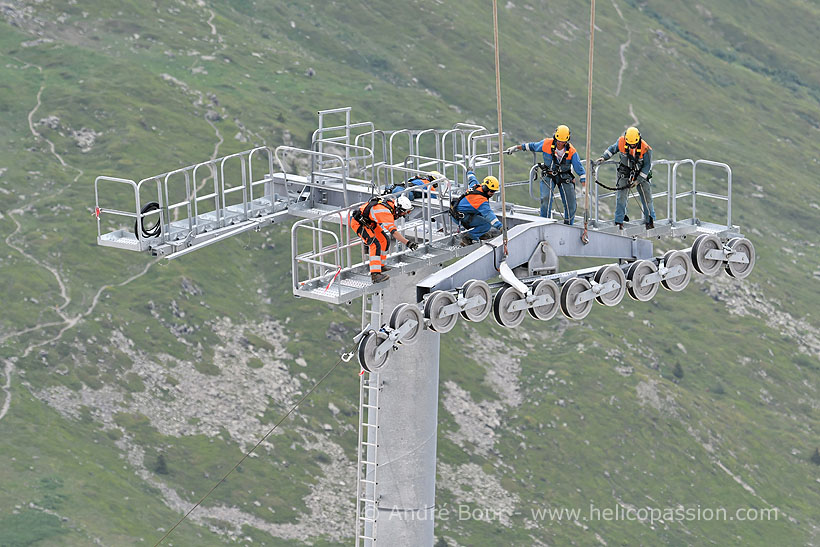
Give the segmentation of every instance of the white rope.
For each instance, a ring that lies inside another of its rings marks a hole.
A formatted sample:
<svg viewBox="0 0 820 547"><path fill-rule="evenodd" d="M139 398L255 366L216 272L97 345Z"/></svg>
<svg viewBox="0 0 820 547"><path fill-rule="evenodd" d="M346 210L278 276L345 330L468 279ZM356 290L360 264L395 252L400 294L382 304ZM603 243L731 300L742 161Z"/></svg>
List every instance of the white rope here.
<svg viewBox="0 0 820 547"><path fill-rule="evenodd" d="M593 64L595 17L595 0L591 0L590 19L590 39L589 50L588 73L588 91L587 112L586 135L586 169L587 177L592 177L591 140L592 93ZM588 242L587 235L587 227L589 216L589 206L591 186L589 179L586 187L584 203L584 230L582 236L584 243Z"/></svg>
<svg viewBox="0 0 820 547"><path fill-rule="evenodd" d="M497 116L499 147L499 180L501 193L502 211L502 226L504 254L507 255L507 244L508 240L507 233L505 186L504 178L503 139L501 100L500 73L498 25L497 4L497 0L493 0L493 15L494 35L495 57L495 73L496 85L497 107Z"/></svg>

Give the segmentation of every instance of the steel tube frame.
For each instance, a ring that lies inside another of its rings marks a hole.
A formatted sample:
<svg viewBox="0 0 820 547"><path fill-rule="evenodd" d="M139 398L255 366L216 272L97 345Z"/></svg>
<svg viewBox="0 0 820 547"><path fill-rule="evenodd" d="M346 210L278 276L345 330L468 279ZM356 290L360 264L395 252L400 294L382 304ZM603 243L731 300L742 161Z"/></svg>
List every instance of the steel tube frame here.
<svg viewBox="0 0 820 547"><path fill-rule="evenodd" d="M302 149L290 146L280 146L275 149L274 154L277 161L281 169L287 186L287 171L284 166L283 160L280 156L280 151L285 152L289 151L299 154L306 154L312 157L326 156L337 161L343 166L345 160L339 155L326 152L321 152ZM314 174L312 171L310 180L299 184L304 184L313 188L319 188L329 191L334 191L343 193L343 200L345 207L348 207L347 176L343 173L341 177L342 185L342 189L340 190L316 183L314 179Z"/></svg>
<svg viewBox="0 0 820 547"><path fill-rule="evenodd" d="M727 229L732 229L732 205L731 201L732 191L732 171L729 165L721 162L717 162L709 160L699 159L694 162L693 171L693 187L692 191L693 195L692 205L693 209L692 218L696 218L696 205L695 201L698 193L696 190L697 174L697 167L700 165L709 165L724 168L727 172L727 194L723 195L701 192L701 196L727 201Z"/></svg>

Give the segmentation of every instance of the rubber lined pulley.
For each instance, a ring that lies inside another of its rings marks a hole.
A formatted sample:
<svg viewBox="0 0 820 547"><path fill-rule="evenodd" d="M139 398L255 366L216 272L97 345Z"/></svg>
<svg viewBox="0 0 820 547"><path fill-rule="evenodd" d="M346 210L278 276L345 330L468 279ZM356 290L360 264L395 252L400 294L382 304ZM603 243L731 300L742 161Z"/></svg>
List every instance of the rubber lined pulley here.
<svg viewBox="0 0 820 547"><path fill-rule="evenodd" d="M568 318L574 320L581 320L589 314L593 305L593 300L591 299L581 302L577 301L579 296L586 291L591 289L591 285L587 279L576 277L568 280L562 287L560 300L562 313Z"/></svg>
<svg viewBox="0 0 820 547"><path fill-rule="evenodd" d="M620 286L614 291L610 292L594 297L601 304L610 307L618 305L622 300L626 292L626 278L621 268L613 264L601 267L597 270L594 276L595 283L604 284L614 281Z"/></svg>
<svg viewBox="0 0 820 547"><path fill-rule="evenodd" d="M521 324L526 315L526 307L513 311L509 310L510 305L514 302L521 300L525 298L520 292L511 286L508 285L503 287L496 293L493 303L493 311L496 322L500 325L509 328L513 328Z"/></svg>
<svg viewBox="0 0 820 547"><path fill-rule="evenodd" d="M560 295L561 291L555 281L551 280L541 280L534 283L531 289L533 296L549 295L553 301L551 304L546 304L533 306L527 309L530 316L538 320L545 321L553 318L557 313L560 308Z"/></svg>
<svg viewBox="0 0 820 547"><path fill-rule="evenodd" d="M145 214L161 209L159 203L152 201L143 206L141 210L141 215L135 221L134 233L140 238L140 227L142 237L147 238L155 237L159 235L161 231L161 222L159 214L155 215L156 220L146 219Z"/></svg>
<svg viewBox="0 0 820 547"><path fill-rule="evenodd" d="M424 316L428 323L429 328L435 332L442 333L448 332L454 328L458 319L458 313L441 317L441 312L445 307L456 303L456 297L451 293L447 291L434 291L428 298L424 307Z"/></svg>
<svg viewBox="0 0 820 547"><path fill-rule="evenodd" d="M460 311L460 315L465 319L472 322L479 322L484 320L489 314L492 309L492 293L488 284L481 280L471 280L464 284L460 291L463 298L468 299L479 297L485 301L482 305Z"/></svg>
<svg viewBox="0 0 820 547"><path fill-rule="evenodd" d="M746 238L737 237L730 239L727 245L732 251L739 252L745 254L749 263L744 263L728 261L725 266L727 274L735 278L742 279L748 276L754 267L756 259L756 254L753 244Z"/></svg>
<svg viewBox="0 0 820 547"><path fill-rule="evenodd" d="M694 242L691 253L691 257L694 268L700 273L708 276L712 276L718 273L724 262L720 259L707 258L706 255L710 250L722 250L723 246L720 239L715 234L701 234Z"/></svg>
<svg viewBox="0 0 820 547"><path fill-rule="evenodd" d="M392 349L390 349L378 358L376 356L376 350L385 338L375 331L370 331L360 340L357 354L360 365L366 372L379 372L386 364Z"/></svg>
<svg viewBox="0 0 820 547"><path fill-rule="evenodd" d="M424 327L422 314L416 305L405 303L395 307L390 316L389 325L392 329L399 329L407 323L414 320L417 324L403 337L398 341L404 345L411 345L418 341Z"/></svg>
<svg viewBox="0 0 820 547"><path fill-rule="evenodd" d="M627 270L626 275L628 282L628 286L627 291L631 298L638 301L645 302L650 300L655 296L659 289L659 283L650 283L643 286L643 281L647 276L658 272L657 267L653 261L647 260L639 260L632 263Z"/></svg>
<svg viewBox="0 0 820 547"><path fill-rule="evenodd" d="M661 280L661 285L667 290L675 292L681 291L690 283L693 267L690 255L682 251L672 250L664 254L664 266L670 269L679 266L684 270L683 274Z"/></svg>

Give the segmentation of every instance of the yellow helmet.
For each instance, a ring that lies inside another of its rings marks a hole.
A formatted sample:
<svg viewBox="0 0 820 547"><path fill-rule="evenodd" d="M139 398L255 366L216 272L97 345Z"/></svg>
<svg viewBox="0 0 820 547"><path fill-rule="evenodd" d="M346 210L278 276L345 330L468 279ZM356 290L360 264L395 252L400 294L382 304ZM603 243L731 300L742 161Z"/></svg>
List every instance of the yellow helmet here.
<svg viewBox="0 0 820 547"><path fill-rule="evenodd" d="M631 145L636 145L641 140L641 136L640 132L636 127L632 126L625 131L624 136L626 144Z"/></svg>
<svg viewBox="0 0 820 547"><path fill-rule="evenodd" d="M490 191L495 192L499 190L500 186L498 179L494 176L491 175L484 178L482 184L483 188Z"/></svg>
<svg viewBox="0 0 820 547"><path fill-rule="evenodd" d="M554 135L554 140L566 142L570 140L570 135L571 135L569 127L566 125L559 125L556 129Z"/></svg>
<svg viewBox="0 0 820 547"><path fill-rule="evenodd" d="M431 181L434 180L443 179L444 175L437 171L430 171L429 176Z"/></svg>

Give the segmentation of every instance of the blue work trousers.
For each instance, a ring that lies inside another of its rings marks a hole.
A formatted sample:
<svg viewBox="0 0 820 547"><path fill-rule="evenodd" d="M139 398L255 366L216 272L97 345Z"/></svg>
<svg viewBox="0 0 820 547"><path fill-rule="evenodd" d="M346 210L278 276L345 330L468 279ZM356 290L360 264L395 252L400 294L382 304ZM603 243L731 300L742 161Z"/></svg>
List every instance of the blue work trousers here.
<svg viewBox="0 0 820 547"><path fill-rule="evenodd" d="M629 179L626 177L619 176L617 182L616 188L618 188L616 198L615 223L622 224L627 213L627 204L629 196ZM654 223L655 215L650 182L646 180L641 179L636 188L643 210L644 223L646 223L651 219Z"/></svg>
<svg viewBox="0 0 820 547"><path fill-rule="evenodd" d="M558 186L560 196L564 206L564 222L573 225L577 207L576 200L576 191L574 183L556 183L554 179L545 178L540 181L541 200L540 201L540 216L547 218L551 217L550 213L552 209L554 188Z"/></svg>
<svg viewBox="0 0 820 547"><path fill-rule="evenodd" d="M463 228L470 229L464 233L474 240L478 240L483 235L490 231L492 227L490 223L488 222L478 214L465 214L464 218L460 221Z"/></svg>

